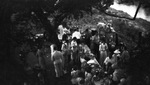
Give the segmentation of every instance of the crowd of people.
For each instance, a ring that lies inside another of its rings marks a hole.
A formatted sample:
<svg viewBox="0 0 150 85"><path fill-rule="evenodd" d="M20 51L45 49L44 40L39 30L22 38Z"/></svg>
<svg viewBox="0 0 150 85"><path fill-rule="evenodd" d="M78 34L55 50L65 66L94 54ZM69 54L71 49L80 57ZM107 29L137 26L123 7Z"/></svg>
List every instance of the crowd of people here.
<svg viewBox="0 0 150 85"><path fill-rule="evenodd" d="M54 43L49 44L45 46L40 44L34 52L30 52L30 56L25 60L31 60L26 63L28 63L27 70L31 70L29 69L36 67L34 66L40 67L41 70L35 75L38 76L39 81L42 81L43 84L47 82L52 82L48 77L53 75L55 76L55 80L56 82L52 84L58 85L57 84L57 78L58 80L65 77L64 76L68 73L71 77L70 82L74 85L98 85L96 84L101 85L103 84L108 85L127 85L128 80L128 76L126 73L126 65L128 64L130 57L129 53L126 46L121 42L118 46L113 40L111 41L107 41L105 35L99 35L98 30L95 30L87 29L83 32L78 28L74 29L70 31L69 29L65 28L61 25L57 28L59 29L58 38L60 42L61 45L59 46ZM54 71L51 71L53 67ZM51 64L54 66L49 66Z"/></svg>
<svg viewBox="0 0 150 85"><path fill-rule="evenodd" d="M92 31L89 29L85 30L82 34L78 28L71 32L66 30L66 28L64 32L61 28L61 32L63 32L59 38L60 42L62 43L61 48L61 50L58 50L58 47L54 44L51 45L51 59L53 62L55 69L56 77L60 77L67 73L70 73L72 77L71 81L73 85L95 85L97 81L102 81L103 79L103 83L106 85L126 85L127 77L128 77L126 73L125 67L127 64L129 60L130 56L126 46L122 43L120 44L122 45L116 46L114 43L116 42L106 42L105 36L99 36L97 30Z"/></svg>

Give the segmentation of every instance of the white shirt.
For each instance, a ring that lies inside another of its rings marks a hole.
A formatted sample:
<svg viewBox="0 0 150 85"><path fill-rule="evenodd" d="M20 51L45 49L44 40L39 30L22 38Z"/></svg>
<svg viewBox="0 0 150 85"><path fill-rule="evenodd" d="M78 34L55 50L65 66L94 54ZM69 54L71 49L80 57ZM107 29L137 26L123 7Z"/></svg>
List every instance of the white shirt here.
<svg viewBox="0 0 150 85"><path fill-rule="evenodd" d="M62 40L63 32L64 34L63 27L64 26L60 25L58 27L59 32L58 37L59 40Z"/></svg>
<svg viewBox="0 0 150 85"><path fill-rule="evenodd" d="M110 62L111 62L111 59L108 57L107 56L104 62L106 65Z"/></svg>
<svg viewBox="0 0 150 85"><path fill-rule="evenodd" d="M77 46L77 42L73 40L72 42L71 40L71 47Z"/></svg>
<svg viewBox="0 0 150 85"><path fill-rule="evenodd" d="M105 43L101 43L99 46L99 51L103 51L107 50L108 47L106 43L104 44Z"/></svg>
<svg viewBox="0 0 150 85"><path fill-rule="evenodd" d="M51 56L52 56L54 52L54 48L53 43L50 47L51 51Z"/></svg>
<svg viewBox="0 0 150 85"><path fill-rule="evenodd" d="M70 32L67 28L63 28L63 34L70 33Z"/></svg>
<svg viewBox="0 0 150 85"><path fill-rule="evenodd" d="M81 35L81 33L77 31L75 31L72 35L72 40L75 36L77 39L80 39Z"/></svg>

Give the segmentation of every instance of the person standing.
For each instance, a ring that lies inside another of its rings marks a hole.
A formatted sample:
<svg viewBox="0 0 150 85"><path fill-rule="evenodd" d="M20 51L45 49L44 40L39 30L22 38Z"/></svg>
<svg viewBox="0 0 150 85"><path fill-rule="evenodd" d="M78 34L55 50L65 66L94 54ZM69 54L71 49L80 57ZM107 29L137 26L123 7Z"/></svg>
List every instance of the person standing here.
<svg viewBox="0 0 150 85"><path fill-rule="evenodd" d="M77 38L75 36L71 42L71 46L72 54L71 60L74 60L76 58L77 54L76 51L77 53L77 46L78 46L77 42Z"/></svg>
<svg viewBox="0 0 150 85"><path fill-rule="evenodd" d="M105 58L104 63L104 69L107 71L109 71L109 69L111 65L111 61L112 55L109 55L109 56Z"/></svg>
<svg viewBox="0 0 150 85"><path fill-rule="evenodd" d="M91 51L95 56L98 61L99 59L99 36L97 31L94 31L92 35L94 36L91 36L91 46L90 47Z"/></svg>
<svg viewBox="0 0 150 85"><path fill-rule="evenodd" d="M110 66L114 69L119 67L117 66L121 66L118 64L120 61L120 56L121 58L120 53L122 53L118 50L120 49L116 49L114 52L114 54L112 56L112 62L111 60L112 66Z"/></svg>
<svg viewBox="0 0 150 85"><path fill-rule="evenodd" d="M121 55L121 59L123 60L123 63L127 64L129 62L130 56L128 50L127 52L127 47L124 47L123 51Z"/></svg>
<svg viewBox="0 0 150 85"><path fill-rule="evenodd" d="M64 62L63 58L63 54L59 51L58 52L57 48L55 44L53 47L53 53L51 57L51 59L53 62L55 70L56 76L56 77L60 77L63 76L63 70L64 64L63 60Z"/></svg>
<svg viewBox="0 0 150 85"><path fill-rule="evenodd" d="M101 66L103 67L104 65L104 61L107 56L107 50L108 48L107 43L106 43L102 41L100 45L99 44L100 57L100 61L99 61Z"/></svg>
<svg viewBox="0 0 150 85"><path fill-rule="evenodd" d="M58 34L58 38L61 42L63 35L64 31L63 30L63 25L59 25L58 28L58 32L59 30Z"/></svg>
<svg viewBox="0 0 150 85"><path fill-rule="evenodd" d="M63 56L64 62L64 68L65 72L67 72L70 60L70 52L69 54L70 50L69 48L70 48L68 41L63 41L62 47L61 48Z"/></svg>
<svg viewBox="0 0 150 85"><path fill-rule="evenodd" d="M90 41L91 34L88 29L86 29L85 34L85 45L86 43L88 47L90 47L91 39Z"/></svg>
<svg viewBox="0 0 150 85"><path fill-rule="evenodd" d="M45 62L44 55L42 49L38 49L36 55L38 59L38 63L41 69L45 69Z"/></svg>
<svg viewBox="0 0 150 85"><path fill-rule="evenodd" d="M75 36L76 38L77 44L81 43L80 42L81 34L78 28L72 33L72 40Z"/></svg>

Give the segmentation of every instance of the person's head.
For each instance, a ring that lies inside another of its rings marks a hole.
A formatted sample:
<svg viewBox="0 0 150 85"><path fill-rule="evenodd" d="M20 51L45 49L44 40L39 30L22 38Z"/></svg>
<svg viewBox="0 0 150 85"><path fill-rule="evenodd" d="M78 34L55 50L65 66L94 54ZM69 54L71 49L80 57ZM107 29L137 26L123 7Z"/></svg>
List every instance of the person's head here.
<svg viewBox="0 0 150 85"><path fill-rule="evenodd" d="M89 32L89 29L86 29L85 32Z"/></svg>
<svg viewBox="0 0 150 85"><path fill-rule="evenodd" d="M106 42L105 35L102 39L102 42L105 43Z"/></svg>
<svg viewBox="0 0 150 85"><path fill-rule="evenodd" d="M127 50L127 48L128 47L124 46L124 50Z"/></svg>
<svg viewBox="0 0 150 85"><path fill-rule="evenodd" d="M88 57L83 58L87 61L89 61L91 59Z"/></svg>
<svg viewBox="0 0 150 85"><path fill-rule="evenodd" d="M100 40L99 44L103 43L101 42Z"/></svg>
<svg viewBox="0 0 150 85"><path fill-rule="evenodd" d="M76 41L78 39L76 37L72 37L74 38L72 39Z"/></svg>
<svg viewBox="0 0 150 85"><path fill-rule="evenodd" d="M40 49L37 49L37 50L38 55L41 51Z"/></svg>
<svg viewBox="0 0 150 85"><path fill-rule="evenodd" d="M85 82L85 81L82 77L80 81L79 80L79 85L83 85Z"/></svg>
<svg viewBox="0 0 150 85"><path fill-rule="evenodd" d="M54 43L53 48L55 50L57 50L57 47Z"/></svg>
<svg viewBox="0 0 150 85"><path fill-rule="evenodd" d="M73 68L73 70L77 70L79 68L75 65Z"/></svg>
<svg viewBox="0 0 150 85"><path fill-rule="evenodd" d="M104 41L102 39L101 44L104 44Z"/></svg>
<svg viewBox="0 0 150 85"><path fill-rule="evenodd" d="M77 28L75 29L74 30L74 31L78 31L78 28Z"/></svg>
<svg viewBox="0 0 150 85"><path fill-rule="evenodd" d="M113 64L109 62L107 65L109 66L107 67L109 67Z"/></svg>
<svg viewBox="0 0 150 85"><path fill-rule="evenodd" d="M64 44L67 43L65 40L61 42Z"/></svg>
<svg viewBox="0 0 150 85"><path fill-rule="evenodd" d="M119 56L120 54L119 48L118 50L117 48L114 52L115 56Z"/></svg>
<svg viewBox="0 0 150 85"><path fill-rule="evenodd" d="M87 67L85 69L86 72L91 73L92 68L89 66L91 65L87 65Z"/></svg>

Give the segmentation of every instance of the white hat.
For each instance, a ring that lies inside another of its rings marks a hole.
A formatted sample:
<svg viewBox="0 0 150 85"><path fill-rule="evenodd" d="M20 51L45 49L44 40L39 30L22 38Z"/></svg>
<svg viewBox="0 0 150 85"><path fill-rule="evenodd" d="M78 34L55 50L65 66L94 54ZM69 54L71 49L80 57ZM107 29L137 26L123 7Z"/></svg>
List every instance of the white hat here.
<svg viewBox="0 0 150 85"><path fill-rule="evenodd" d="M120 53L120 51L118 49L113 52L115 53Z"/></svg>
<svg viewBox="0 0 150 85"><path fill-rule="evenodd" d="M91 64L96 64L95 60L91 59L93 60L90 60L86 63Z"/></svg>

